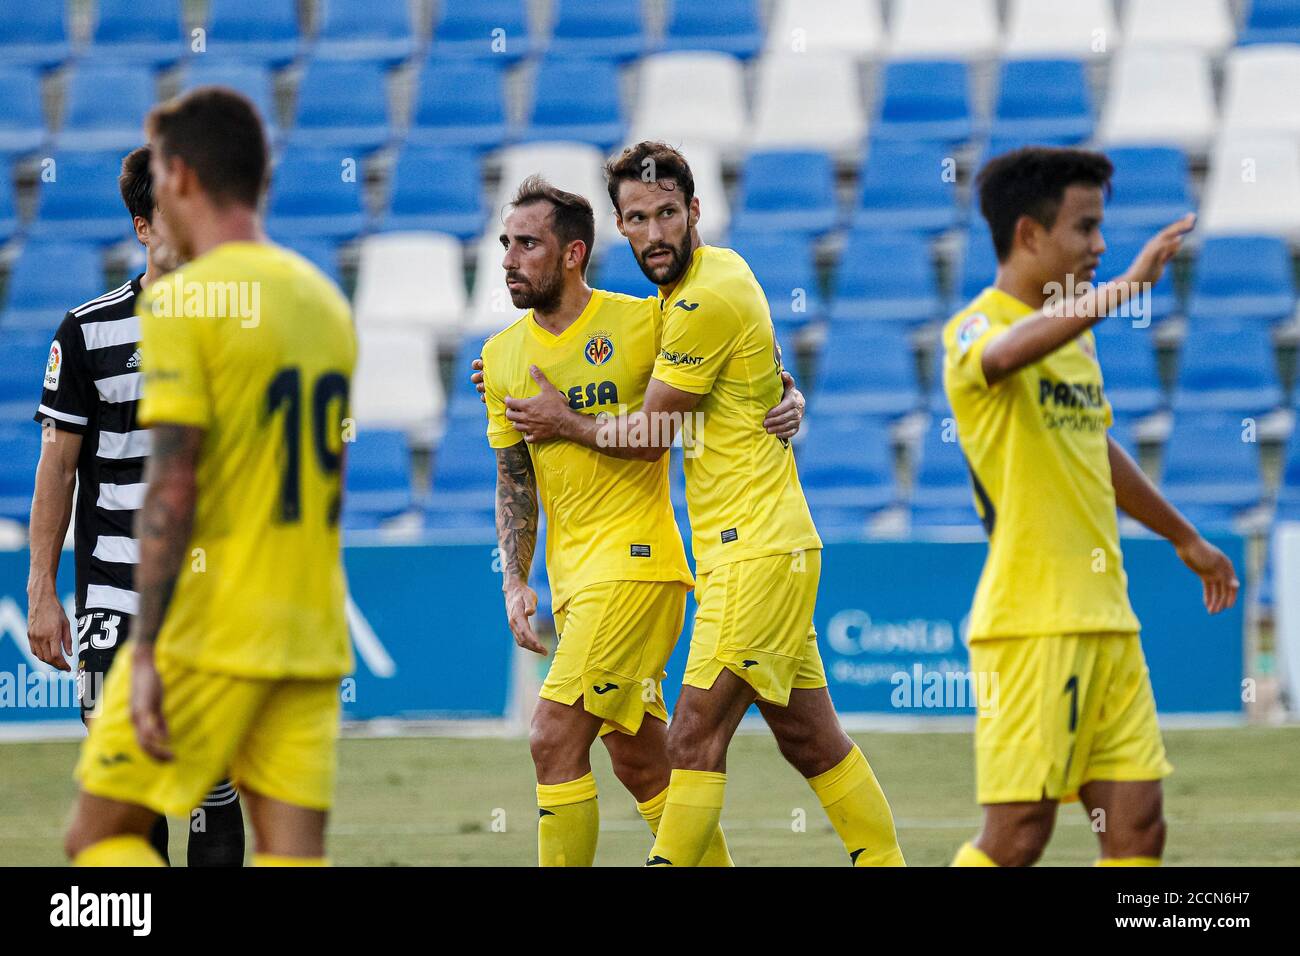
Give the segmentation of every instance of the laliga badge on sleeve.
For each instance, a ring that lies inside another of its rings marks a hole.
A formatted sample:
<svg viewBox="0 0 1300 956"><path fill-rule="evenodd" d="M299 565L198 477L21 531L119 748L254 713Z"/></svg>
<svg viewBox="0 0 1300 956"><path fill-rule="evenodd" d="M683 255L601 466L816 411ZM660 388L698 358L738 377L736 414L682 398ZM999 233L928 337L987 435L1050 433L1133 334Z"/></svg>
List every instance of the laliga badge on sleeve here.
<svg viewBox="0 0 1300 956"><path fill-rule="evenodd" d="M973 313L965 318L957 329L956 338L956 343L959 353L964 355L969 349L990 327L989 319L982 313Z"/></svg>
<svg viewBox="0 0 1300 956"><path fill-rule="evenodd" d="M51 346L44 378L44 388L48 390L57 390L59 384L62 364L62 353L60 344L58 340L54 340Z"/></svg>

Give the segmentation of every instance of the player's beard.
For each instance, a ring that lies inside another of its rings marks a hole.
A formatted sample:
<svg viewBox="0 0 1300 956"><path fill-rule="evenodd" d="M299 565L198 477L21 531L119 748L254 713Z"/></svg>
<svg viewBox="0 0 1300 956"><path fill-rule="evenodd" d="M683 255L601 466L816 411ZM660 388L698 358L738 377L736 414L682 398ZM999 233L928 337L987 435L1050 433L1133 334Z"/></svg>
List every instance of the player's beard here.
<svg viewBox="0 0 1300 956"><path fill-rule="evenodd" d="M512 302L515 307L521 309L532 309L536 312L545 313L553 311L558 305L563 293L563 275L558 258L555 268L541 276L536 283L519 273L507 272L506 279L527 282L527 287L521 290L509 289Z"/></svg>
<svg viewBox="0 0 1300 956"><path fill-rule="evenodd" d="M666 242L660 242L643 250L637 257L639 265L643 273L651 282L660 287L676 285L689 266L691 251L691 232L687 230L680 245L673 246ZM650 254L664 249L672 254L669 263L656 266L647 266L646 257Z"/></svg>

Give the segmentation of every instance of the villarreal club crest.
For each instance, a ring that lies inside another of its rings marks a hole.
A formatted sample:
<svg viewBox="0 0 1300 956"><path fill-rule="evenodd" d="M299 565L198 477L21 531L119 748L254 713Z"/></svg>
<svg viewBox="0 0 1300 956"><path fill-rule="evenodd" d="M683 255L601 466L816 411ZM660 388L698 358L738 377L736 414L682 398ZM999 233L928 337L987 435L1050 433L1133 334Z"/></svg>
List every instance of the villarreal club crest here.
<svg viewBox="0 0 1300 956"><path fill-rule="evenodd" d="M596 366L605 365L612 357L614 353L614 346L612 340L606 332L594 332L588 340L584 348L584 355L589 364Z"/></svg>

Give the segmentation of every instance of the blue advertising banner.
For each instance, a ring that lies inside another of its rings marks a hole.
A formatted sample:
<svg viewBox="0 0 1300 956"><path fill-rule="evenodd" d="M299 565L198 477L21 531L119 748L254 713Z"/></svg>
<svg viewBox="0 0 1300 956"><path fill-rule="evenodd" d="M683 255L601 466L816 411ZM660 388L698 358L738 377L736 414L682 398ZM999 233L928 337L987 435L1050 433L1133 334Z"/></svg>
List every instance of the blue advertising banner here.
<svg viewBox="0 0 1300 956"><path fill-rule="evenodd" d="M505 715L514 645L504 621L498 569L488 544L347 547L344 552L351 594L348 615L358 667L341 689L345 718L493 718ZM916 716L973 713L994 689L968 673L968 655L961 636L986 549L982 543L854 542L826 546L815 622L833 699L839 711ZM1200 584L1162 540L1125 539L1124 548L1132 601L1143 626L1142 639L1159 708L1164 713L1242 713L1243 621L1241 606L1211 619L1202 609ZM50 669L31 656L26 639L27 552L0 552L0 723L77 719L75 675ZM687 628L669 665L665 691L670 703L677 697L689 642L693 603L688 607ZM1241 568L1242 540L1226 537L1216 541ZM64 560L59 593L71 595L71 560Z"/></svg>

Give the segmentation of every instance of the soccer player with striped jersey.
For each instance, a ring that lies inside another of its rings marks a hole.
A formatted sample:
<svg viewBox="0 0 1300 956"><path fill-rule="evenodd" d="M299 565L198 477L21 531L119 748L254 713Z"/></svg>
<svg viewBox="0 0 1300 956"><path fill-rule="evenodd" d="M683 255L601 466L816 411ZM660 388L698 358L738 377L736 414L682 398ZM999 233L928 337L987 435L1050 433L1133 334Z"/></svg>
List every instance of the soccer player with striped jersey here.
<svg viewBox="0 0 1300 956"><path fill-rule="evenodd" d="M697 570L697 610L684 682L668 734L672 771L664 815L647 865L698 866L721 816L728 746L747 708L756 702L787 760L804 776L818 796L855 866L903 865L890 808L864 756L840 726L830 698L813 625L822 546L803 495L789 442L766 431L760 422L782 392L782 361L765 295L743 259L733 251L702 244L697 229L701 211L689 165L679 152L661 143L643 142L627 149L605 167L619 231L627 238L644 274L658 286L663 339L641 407L605 424L571 410L560 392L538 372L539 395L507 400L507 416L531 443L567 440L616 458L658 462L680 430L685 449L686 490Z"/></svg>
<svg viewBox="0 0 1300 956"><path fill-rule="evenodd" d="M144 380L139 418L150 429L151 447L137 527L139 610L131 638L109 672L102 710L82 748L77 770L80 791L65 846L77 865L158 865L161 861L145 839L159 813L184 813L228 770L238 786L254 829L256 865L324 865L326 816L332 801L340 704L339 679L352 669L338 523L341 508L344 427L356 347L349 306L338 288L299 255L266 242L259 209L268 178L268 146L260 118L249 100L223 87L203 87L154 109L146 120L161 236L187 265L147 288L138 305Z"/></svg>
<svg viewBox="0 0 1300 956"><path fill-rule="evenodd" d="M160 237L147 147L139 147L124 157L118 184L136 235L146 252L146 270L122 285L68 312L56 333L47 362L42 400L34 418L43 426L45 440L37 470L30 525L29 619L28 638L35 656L58 669L69 669L64 655L72 652L72 635L55 587L62 546L75 503L74 545L76 590L78 693L83 720L89 727L99 706L104 679L115 656L130 635L139 604L133 581L138 545L132 529L143 489L142 478L150 434L136 422L141 382L140 322L135 310L140 292L179 264L174 251ZM237 793L227 780L213 788L190 817L187 860L190 866L240 866L244 855L244 827ZM168 845L167 818L160 816L151 835L151 844L166 860Z"/></svg>
<svg viewBox="0 0 1300 956"><path fill-rule="evenodd" d="M1025 866L1037 861L1053 830L1058 802L1079 799L1099 827L1100 866L1153 866L1159 863L1165 840L1161 781L1169 772L1136 618L1130 605L1117 525L1117 507L1172 543L1180 559L1202 580L1204 606L1212 614L1234 605L1239 585L1231 563L1164 498L1107 430L1112 422L1092 328L1135 297L1149 294L1195 221L1190 214L1156 233L1117 281L1091 286L1105 244L1100 228L1113 165L1103 154L1083 150L1030 147L995 157L981 170L976 183L999 263L995 281L944 326L944 380L989 548L970 614L968 637L973 672L998 674L998 705L979 715L975 733L977 800L984 808L984 827L975 841L960 847L954 866Z"/></svg>

